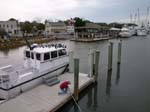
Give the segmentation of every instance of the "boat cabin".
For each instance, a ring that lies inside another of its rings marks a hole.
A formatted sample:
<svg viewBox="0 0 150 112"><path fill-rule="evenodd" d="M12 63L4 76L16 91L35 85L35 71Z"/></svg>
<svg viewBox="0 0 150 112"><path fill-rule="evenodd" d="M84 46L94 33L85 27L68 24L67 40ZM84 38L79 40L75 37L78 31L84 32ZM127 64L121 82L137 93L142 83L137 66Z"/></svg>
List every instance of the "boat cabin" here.
<svg viewBox="0 0 150 112"><path fill-rule="evenodd" d="M64 57L68 55L67 54L66 48L60 47L61 48L53 47L37 47L32 50L28 49L27 48L24 52L24 58L25 62L24 65L26 68L31 67L35 68L36 69L41 70L42 66L47 63L54 63L54 61L59 60ZM63 61L62 59L61 61ZM49 66L48 64L47 66Z"/></svg>

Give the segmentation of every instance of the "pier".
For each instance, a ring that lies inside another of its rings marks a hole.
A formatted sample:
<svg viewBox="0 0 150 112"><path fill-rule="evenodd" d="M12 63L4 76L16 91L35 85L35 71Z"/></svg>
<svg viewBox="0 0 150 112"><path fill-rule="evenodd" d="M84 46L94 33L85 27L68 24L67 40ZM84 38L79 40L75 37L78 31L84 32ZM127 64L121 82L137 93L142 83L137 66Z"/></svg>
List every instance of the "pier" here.
<svg viewBox="0 0 150 112"><path fill-rule="evenodd" d="M74 90L73 91L74 85L74 74L72 73L66 73L61 75L57 78L62 82L66 80L67 80L71 82L71 94L68 90L68 93L63 95L58 95L59 88L59 84L53 85L55 86L48 86L44 84L40 85L33 89L21 94L18 96L14 98L7 101L0 105L0 108L1 112L53 112L57 110L61 107L66 103L72 99L72 95ZM93 83L94 79L93 78L89 78L87 74L81 73L79 73L79 92L80 92L92 83Z"/></svg>

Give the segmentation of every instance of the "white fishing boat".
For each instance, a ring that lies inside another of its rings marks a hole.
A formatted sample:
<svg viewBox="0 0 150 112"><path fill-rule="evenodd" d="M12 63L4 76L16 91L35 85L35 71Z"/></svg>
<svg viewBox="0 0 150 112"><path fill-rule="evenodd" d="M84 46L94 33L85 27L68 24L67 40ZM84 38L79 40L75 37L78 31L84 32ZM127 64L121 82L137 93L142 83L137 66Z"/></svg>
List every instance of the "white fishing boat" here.
<svg viewBox="0 0 150 112"><path fill-rule="evenodd" d="M31 49L28 48L24 50L24 64L18 68L13 67L12 65L8 65L0 68L0 99L8 99L14 97L19 94L40 84L44 82L50 82L50 80L53 80L66 69L69 63L69 58L68 54L64 45L40 45L40 46L36 44L32 45Z"/></svg>
<svg viewBox="0 0 150 112"><path fill-rule="evenodd" d="M147 30L143 27L139 28L137 30L137 35L140 36L146 36L147 34Z"/></svg>
<svg viewBox="0 0 150 112"><path fill-rule="evenodd" d="M124 27L120 30L122 31L119 33L120 37L124 37L123 38L132 36L132 34L128 28Z"/></svg>

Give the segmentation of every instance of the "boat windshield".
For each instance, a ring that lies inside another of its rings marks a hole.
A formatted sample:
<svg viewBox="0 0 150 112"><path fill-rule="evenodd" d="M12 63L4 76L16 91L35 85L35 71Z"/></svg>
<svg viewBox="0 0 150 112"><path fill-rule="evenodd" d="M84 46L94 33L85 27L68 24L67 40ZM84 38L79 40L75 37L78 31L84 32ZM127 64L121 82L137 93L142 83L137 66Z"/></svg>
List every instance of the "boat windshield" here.
<svg viewBox="0 0 150 112"><path fill-rule="evenodd" d="M28 51L26 51L26 57L29 58L30 58L30 52Z"/></svg>
<svg viewBox="0 0 150 112"><path fill-rule="evenodd" d="M62 56L67 54L66 50L64 49L58 51L59 56Z"/></svg>

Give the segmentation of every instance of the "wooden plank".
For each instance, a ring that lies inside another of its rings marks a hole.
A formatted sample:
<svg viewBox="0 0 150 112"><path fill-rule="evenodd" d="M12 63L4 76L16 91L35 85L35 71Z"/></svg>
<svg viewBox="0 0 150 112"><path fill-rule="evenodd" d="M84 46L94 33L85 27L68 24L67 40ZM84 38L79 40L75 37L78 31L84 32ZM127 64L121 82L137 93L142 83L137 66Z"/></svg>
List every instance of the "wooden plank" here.
<svg viewBox="0 0 150 112"><path fill-rule="evenodd" d="M70 100L71 100L71 94L58 95L59 88L59 84L57 84L51 87L43 84L35 88L24 93L23 93L15 98L12 99L2 104L0 104L0 108L1 112L18 112L16 111L23 112L53 112L60 108L61 107L67 102ZM80 92L94 81L93 78L89 78L87 74L79 73L79 92ZM62 82L66 80L69 80L71 83L71 90L73 93L74 83L74 77L73 73L66 73L64 74L59 76L58 79ZM17 104L17 108L16 106Z"/></svg>

